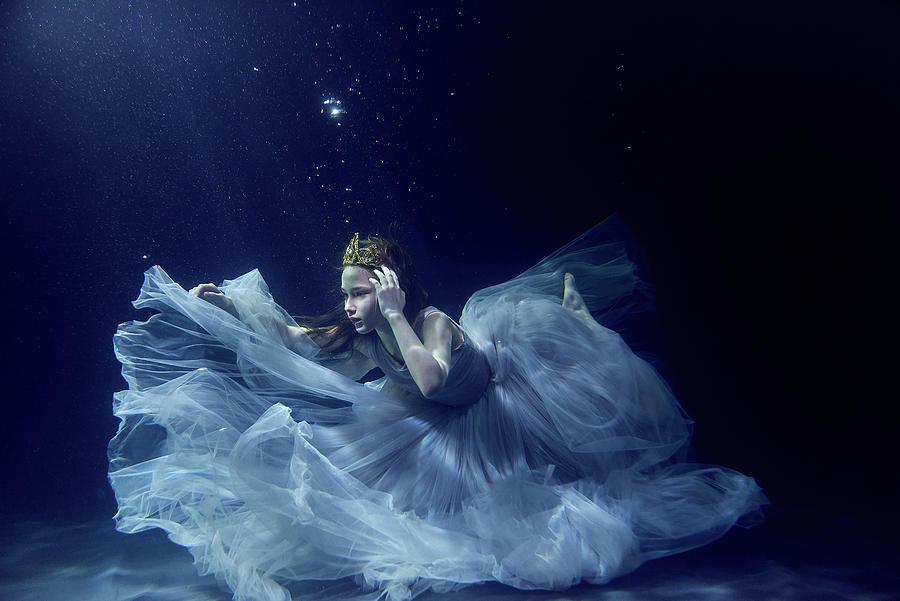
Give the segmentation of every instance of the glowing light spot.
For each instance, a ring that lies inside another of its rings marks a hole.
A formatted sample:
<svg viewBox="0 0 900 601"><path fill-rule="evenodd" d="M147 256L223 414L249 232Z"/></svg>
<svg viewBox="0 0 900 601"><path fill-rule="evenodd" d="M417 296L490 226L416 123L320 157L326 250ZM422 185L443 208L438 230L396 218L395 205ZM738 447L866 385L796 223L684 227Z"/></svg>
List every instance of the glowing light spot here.
<svg viewBox="0 0 900 601"><path fill-rule="evenodd" d="M327 113L331 118L336 118L347 113L342 105L341 101L335 98L331 97L323 101L324 108L322 109L322 113L328 112Z"/></svg>

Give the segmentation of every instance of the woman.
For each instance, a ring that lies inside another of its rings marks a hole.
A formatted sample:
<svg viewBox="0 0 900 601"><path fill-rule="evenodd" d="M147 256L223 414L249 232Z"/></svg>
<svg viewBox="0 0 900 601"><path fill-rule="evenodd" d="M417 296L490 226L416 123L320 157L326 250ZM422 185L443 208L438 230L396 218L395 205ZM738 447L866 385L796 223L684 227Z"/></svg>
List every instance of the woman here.
<svg viewBox="0 0 900 601"><path fill-rule="evenodd" d="M608 327L625 327L648 306L649 298L626 251L627 234L615 220L608 220L516 278L472 295L458 324L425 303L406 253L382 239L352 240L344 255L341 283L346 321L297 323L273 301L257 271L217 287L206 283L186 293L157 267L149 271L136 306L160 310L148 322L120 325L115 346L131 389L116 396L115 412L124 421L110 447L110 478L119 500L118 527L127 533L158 526L194 554L200 571L223 577L239 599L287 600L292 592L309 596L315 580L335 583L318 595L346 599L348 582L361 591L397 600L492 579L519 588L563 589L583 581L603 583L651 559L711 542L766 501L752 479L724 468L683 463L692 425L660 376ZM386 377L367 384L356 382L377 365Z"/></svg>

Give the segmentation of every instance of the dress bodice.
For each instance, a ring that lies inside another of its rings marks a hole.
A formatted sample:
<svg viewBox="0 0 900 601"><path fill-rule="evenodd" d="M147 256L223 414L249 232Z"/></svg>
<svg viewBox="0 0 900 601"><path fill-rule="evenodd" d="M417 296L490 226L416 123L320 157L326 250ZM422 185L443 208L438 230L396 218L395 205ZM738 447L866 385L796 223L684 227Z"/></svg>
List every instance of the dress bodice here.
<svg viewBox="0 0 900 601"><path fill-rule="evenodd" d="M471 404L478 400L488 385L491 375L490 367L486 359L476 346L472 344L465 332L460 328L462 340L452 351L448 376L444 387L440 393L429 400L446 405L462 406ZM393 383L406 392L422 397L421 393L406 365L399 362L389 354L377 335L373 334L367 337L366 343L369 356ZM440 311L434 307L430 306L419 312L412 325L414 331L421 340L424 321L429 315Z"/></svg>

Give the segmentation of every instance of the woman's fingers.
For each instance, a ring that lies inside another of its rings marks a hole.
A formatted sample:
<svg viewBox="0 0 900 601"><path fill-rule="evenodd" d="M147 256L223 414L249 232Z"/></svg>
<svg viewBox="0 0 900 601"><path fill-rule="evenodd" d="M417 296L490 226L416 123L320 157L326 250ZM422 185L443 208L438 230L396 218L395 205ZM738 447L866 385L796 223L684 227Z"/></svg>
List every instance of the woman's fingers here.
<svg viewBox="0 0 900 601"><path fill-rule="evenodd" d="M373 272L378 278L378 283L383 287L399 287L399 282L395 272L391 271L387 266L382 266L381 269L374 269ZM374 280L374 278L370 278L370 282Z"/></svg>
<svg viewBox="0 0 900 601"><path fill-rule="evenodd" d="M382 266L381 272L382 272L387 283L394 286L399 287L399 282L396 273L394 272L386 266ZM378 273L378 270L375 271Z"/></svg>
<svg viewBox="0 0 900 601"><path fill-rule="evenodd" d="M375 274L376 278L369 278L377 288L383 288L386 284L386 276L381 270L377 269L373 269L373 273Z"/></svg>
<svg viewBox="0 0 900 601"><path fill-rule="evenodd" d="M205 284L201 284L193 288L189 292L190 295L198 297L205 300L208 295L224 295L218 287L211 283L207 283Z"/></svg>

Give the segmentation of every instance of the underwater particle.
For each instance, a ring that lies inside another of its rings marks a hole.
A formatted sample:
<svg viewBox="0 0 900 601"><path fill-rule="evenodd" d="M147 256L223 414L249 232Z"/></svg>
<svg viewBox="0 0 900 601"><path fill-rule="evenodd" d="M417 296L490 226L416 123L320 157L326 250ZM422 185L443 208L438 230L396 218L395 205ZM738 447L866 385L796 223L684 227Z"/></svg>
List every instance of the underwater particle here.
<svg viewBox="0 0 900 601"><path fill-rule="evenodd" d="M146 260L149 259L149 255L145 254L143 256L142 254L142 259Z"/></svg>

